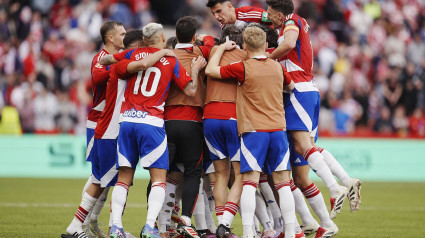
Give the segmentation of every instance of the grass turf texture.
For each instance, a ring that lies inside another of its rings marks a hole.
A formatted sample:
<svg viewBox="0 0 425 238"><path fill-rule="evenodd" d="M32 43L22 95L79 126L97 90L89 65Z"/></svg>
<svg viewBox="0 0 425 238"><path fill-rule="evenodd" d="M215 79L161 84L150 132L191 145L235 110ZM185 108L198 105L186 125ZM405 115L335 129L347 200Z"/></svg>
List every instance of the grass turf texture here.
<svg viewBox="0 0 425 238"><path fill-rule="evenodd" d="M76 179L24 179L0 178L0 227L1 231L0 237L28 237L37 238L60 237L72 219L81 199L81 192L86 180ZM334 220L339 227L338 237L354 237L358 238L365 237L381 238L386 237L425 237L425 230L421 228L425 220L425 183L378 183L366 182L363 187L362 194L362 203L358 212L352 214L349 210L349 203L345 203L341 214ZM137 237L146 220L146 187L148 180L136 180L134 185L130 190L125 213L123 219L124 228ZM109 202L112 190L111 190L106 205L100 216L100 223L102 223L102 228L106 233L109 217ZM241 218L238 214L234 221L233 232L242 236ZM329 201L329 194L323 184L318 184L320 189L323 193L325 201Z"/></svg>

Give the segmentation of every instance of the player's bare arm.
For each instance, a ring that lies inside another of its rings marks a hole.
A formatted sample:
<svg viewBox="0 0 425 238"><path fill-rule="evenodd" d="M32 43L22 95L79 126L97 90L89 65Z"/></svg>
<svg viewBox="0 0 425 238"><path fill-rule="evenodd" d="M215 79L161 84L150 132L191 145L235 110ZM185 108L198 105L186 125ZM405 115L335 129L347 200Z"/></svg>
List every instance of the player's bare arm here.
<svg viewBox="0 0 425 238"><path fill-rule="evenodd" d="M152 66L157 62L163 57L167 56L176 57L175 53L171 50L167 49L164 49L149 55L141 60L131 62L127 67L127 72L130 73L135 73L139 71L143 71Z"/></svg>
<svg viewBox="0 0 425 238"><path fill-rule="evenodd" d="M290 30L286 32L285 32L283 41L273 52L270 56L271 59L279 59L279 58L284 56L288 53L294 48L296 47L296 42L298 38L299 32L293 31L294 30Z"/></svg>
<svg viewBox="0 0 425 238"><path fill-rule="evenodd" d="M195 96L198 84L198 79L197 81L199 71L204 68L207 64L206 60L203 57L199 56L197 58L193 58L191 66L191 75L192 81L189 82L186 86L184 90L184 93L189 96Z"/></svg>
<svg viewBox="0 0 425 238"><path fill-rule="evenodd" d="M206 69L205 74L210 77L221 79L220 68L219 63L221 58L223 54L226 50L231 50L235 48L236 48L236 43L233 41L227 41L219 46L216 51L214 55L211 58Z"/></svg>
<svg viewBox="0 0 425 238"><path fill-rule="evenodd" d="M113 64L118 62L119 61L115 60L112 54L109 54L104 56L100 59L99 64L104 65L108 65Z"/></svg>

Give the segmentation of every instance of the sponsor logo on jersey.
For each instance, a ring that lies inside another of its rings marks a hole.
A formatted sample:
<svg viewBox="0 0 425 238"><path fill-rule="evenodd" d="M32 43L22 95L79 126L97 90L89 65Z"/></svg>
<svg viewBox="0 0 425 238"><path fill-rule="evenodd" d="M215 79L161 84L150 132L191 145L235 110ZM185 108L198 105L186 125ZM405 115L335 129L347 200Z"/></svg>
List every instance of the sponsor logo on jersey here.
<svg viewBox="0 0 425 238"><path fill-rule="evenodd" d="M99 63L98 62L95 66L95 67L100 69L103 68L103 67L104 66Z"/></svg>
<svg viewBox="0 0 425 238"><path fill-rule="evenodd" d="M122 115L124 116L122 117L142 118L144 118L150 113L143 111L135 110L133 107L132 109L124 111Z"/></svg>
<svg viewBox="0 0 425 238"><path fill-rule="evenodd" d="M301 161L298 157L295 161L295 163L301 163Z"/></svg>
<svg viewBox="0 0 425 238"><path fill-rule="evenodd" d="M268 17L268 13L267 12L263 12L262 15L262 20L261 18L262 22L271 22L269 18Z"/></svg>

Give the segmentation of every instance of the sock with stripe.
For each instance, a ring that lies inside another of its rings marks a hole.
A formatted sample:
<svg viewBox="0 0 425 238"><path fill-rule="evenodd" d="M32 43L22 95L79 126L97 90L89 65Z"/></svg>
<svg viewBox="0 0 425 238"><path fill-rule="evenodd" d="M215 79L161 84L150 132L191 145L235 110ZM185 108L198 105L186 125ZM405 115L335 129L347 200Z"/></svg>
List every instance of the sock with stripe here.
<svg viewBox="0 0 425 238"><path fill-rule="evenodd" d="M234 218L239 208L238 205L232 202L227 202L225 206L225 209L223 215L221 219L221 224L222 224L227 227L230 228Z"/></svg>
<svg viewBox="0 0 425 238"><path fill-rule="evenodd" d="M204 198L205 197L206 197L208 201L208 209L209 209L211 214L214 212L215 204L213 193L213 188L215 184L216 183L210 182L209 183L209 179L204 176L204 180L203 187L205 194Z"/></svg>
<svg viewBox="0 0 425 238"><path fill-rule="evenodd" d="M217 206L215 207L217 222L217 224L221 224L221 220L224 213L225 206Z"/></svg>
<svg viewBox="0 0 425 238"><path fill-rule="evenodd" d="M82 230L82 225L86 218L88 214L92 209L97 200L97 199L91 196L87 193L85 192L83 195L82 200L78 209L74 216L74 217L71 223L67 228L66 231L67 233L73 235L75 232L80 233L84 230Z"/></svg>
<svg viewBox="0 0 425 238"><path fill-rule="evenodd" d="M243 233L244 237L253 237L254 235L253 228L252 230L253 225L255 209L256 205L256 198L255 194L257 190L258 183L253 181L246 180L242 180L243 186L242 193L240 201L242 222L243 228Z"/></svg>
<svg viewBox="0 0 425 238"><path fill-rule="evenodd" d="M256 190L255 197L256 203L255 211L255 215L258 219L263 227L264 230L269 230L273 229L273 228L270 221L269 214L268 216L266 205L264 200L260 193Z"/></svg>
<svg viewBox="0 0 425 238"><path fill-rule="evenodd" d="M106 202L110 187L106 187L99 197L92 210L90 216L90 220L93 221L93 220L97 221L99 217L99 215L104 206L105 202Z"/></svg>
<svg viewBox="0 0 425 238"><path fill-rule="evenodd" d="M316 173L324 182L328 188L331 194L331 197L335 197L337 193L339 190L339 186L333 175L331 171L324 160L323 155L316 150L317 149L313 147L307 151L304 155L305 160L307 161L310 166Z"/></svg>
<svg viewBox="0 0 425 238"><path fill-rule="evenodd" d="M340 164L334 157L330 152L322 148L319 148L319 151L323 156L326 163L330 169L333 175L335 175L341 182L345 187L349 187L350 185L350 180L351 180L349 176Z"/></svg>
<svg viewBox="0 0 425 238"><path fill-rule="evenodd" d="M325 228L333 226L333 224L329 216L329 214L322 195L320 191L313 182L307 188L302 191L308 202L313 210L319 218L321 222L321 226Z"/></svg>
<svg viewBox="0 0 425 238"><path fill-rule="evenodd" d="M168 231L167 230L167 225L169 225L171 220L171 214L174 208L176 200L176 190L179 184L179 181L171 179L172 178L167 177L166 181L166 185L165 196L164 201L162 207L158 216L158 222L159 232L163 233Z"/></svg>
<svg viewBox="0 0 425 238"><path fill-rule="evenodd" d="M279 195L280 203L280 208L285 225L284 224L285 230L284 229L285 234L285 237L295 237L295 223L296 219L295 210L295 204L293 196L291 192L290 186L290 182L289 181L285 182L275 184L275 187Z"/></svg>
<svg viewBox="0 0 425 238"><path fill-rule="evenodd" d="M291 178L290 185L295 203L295 209L302 221L302 224L305 225L315 224L316 222L309 209L304 198L304 196L300 189L295 185L292 179Z"/></svg>
<svg viewBox="0 0 425 238"><path fill-rule="evenodd" d="M92 183L92 175L90 175L84 186L82 193L82 197L83 197L85 193L88 188ZM90 222L90 219L93 208L86 217L86 218L83 223L83 225L88 226Z"/></svg>
<svg viewBox="0 0 425 238"><path fill-rule="evenodd" d="M195 218L196 228L199 230L203 230L207 229L207 225L205 215L205 205L204 201L203 184L203 180L201 180L201 183L199 187L199 191L198 198L196 201L193 213L194 220Z"/></svg>
<svg viewBox="0 0 425 238"><path fill-rule="evenodd" d="M124 209L124 207L126 203L129 186L126 184L122 182L117 182L113 190L112 195L111 201L112 217L112 224L120 228L123 228L122 221L122 216Z"/></svg>
<svg viewBox="0 0 425 238"><path fill-rule="evenodd" d="M164 202L166 188L166 184L162 182L153 182L152 185L148 200L148 209L146 223L148 225L152 228L154 227L155 222L162 207Z"/></svg>
<svg viewBox="0 0 425 238"><path fill-rule="evenodd" d="M269 184L267 180L267 175L264 174L266 178L264 178L263 173L260 178L260 180L259 187L261 192L265 198L272 214L273 220L273 224L274 230L279 231L283 230L283 225L281 215L282 217L281 212L279 207L274 196L273 191Z"/></svg>

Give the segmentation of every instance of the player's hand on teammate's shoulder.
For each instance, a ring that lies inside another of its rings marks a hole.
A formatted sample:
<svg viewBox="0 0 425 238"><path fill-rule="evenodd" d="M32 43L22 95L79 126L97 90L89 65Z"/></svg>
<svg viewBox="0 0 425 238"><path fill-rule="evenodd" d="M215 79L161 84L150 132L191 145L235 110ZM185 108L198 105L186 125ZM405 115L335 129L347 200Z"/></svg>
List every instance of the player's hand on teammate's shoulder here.
<svg viewBox="0 0 425 238"><path fill-rule="evenodd" d="M235 48L236 48L236 43L233 41L226 41L226 42L220 45L220 47L223 47L225 51L226 50L231 50Z"/></svg>
<svg viewBox="0 0 425 238"><path fill-rule="evenodd" d="M200 70L206 67L207 63L205 59L205 58L201 57L203 56L199 56L197 57L192 59L192 63L191 67Z"/></svg>
<svg viewBox="0 0 425 238"><path fill-rule="evenodd" d="M169 49L162 49L161 52L162 52L164 57L166 56L175 57L177 58L176 54L171 50Z"/></svg>

